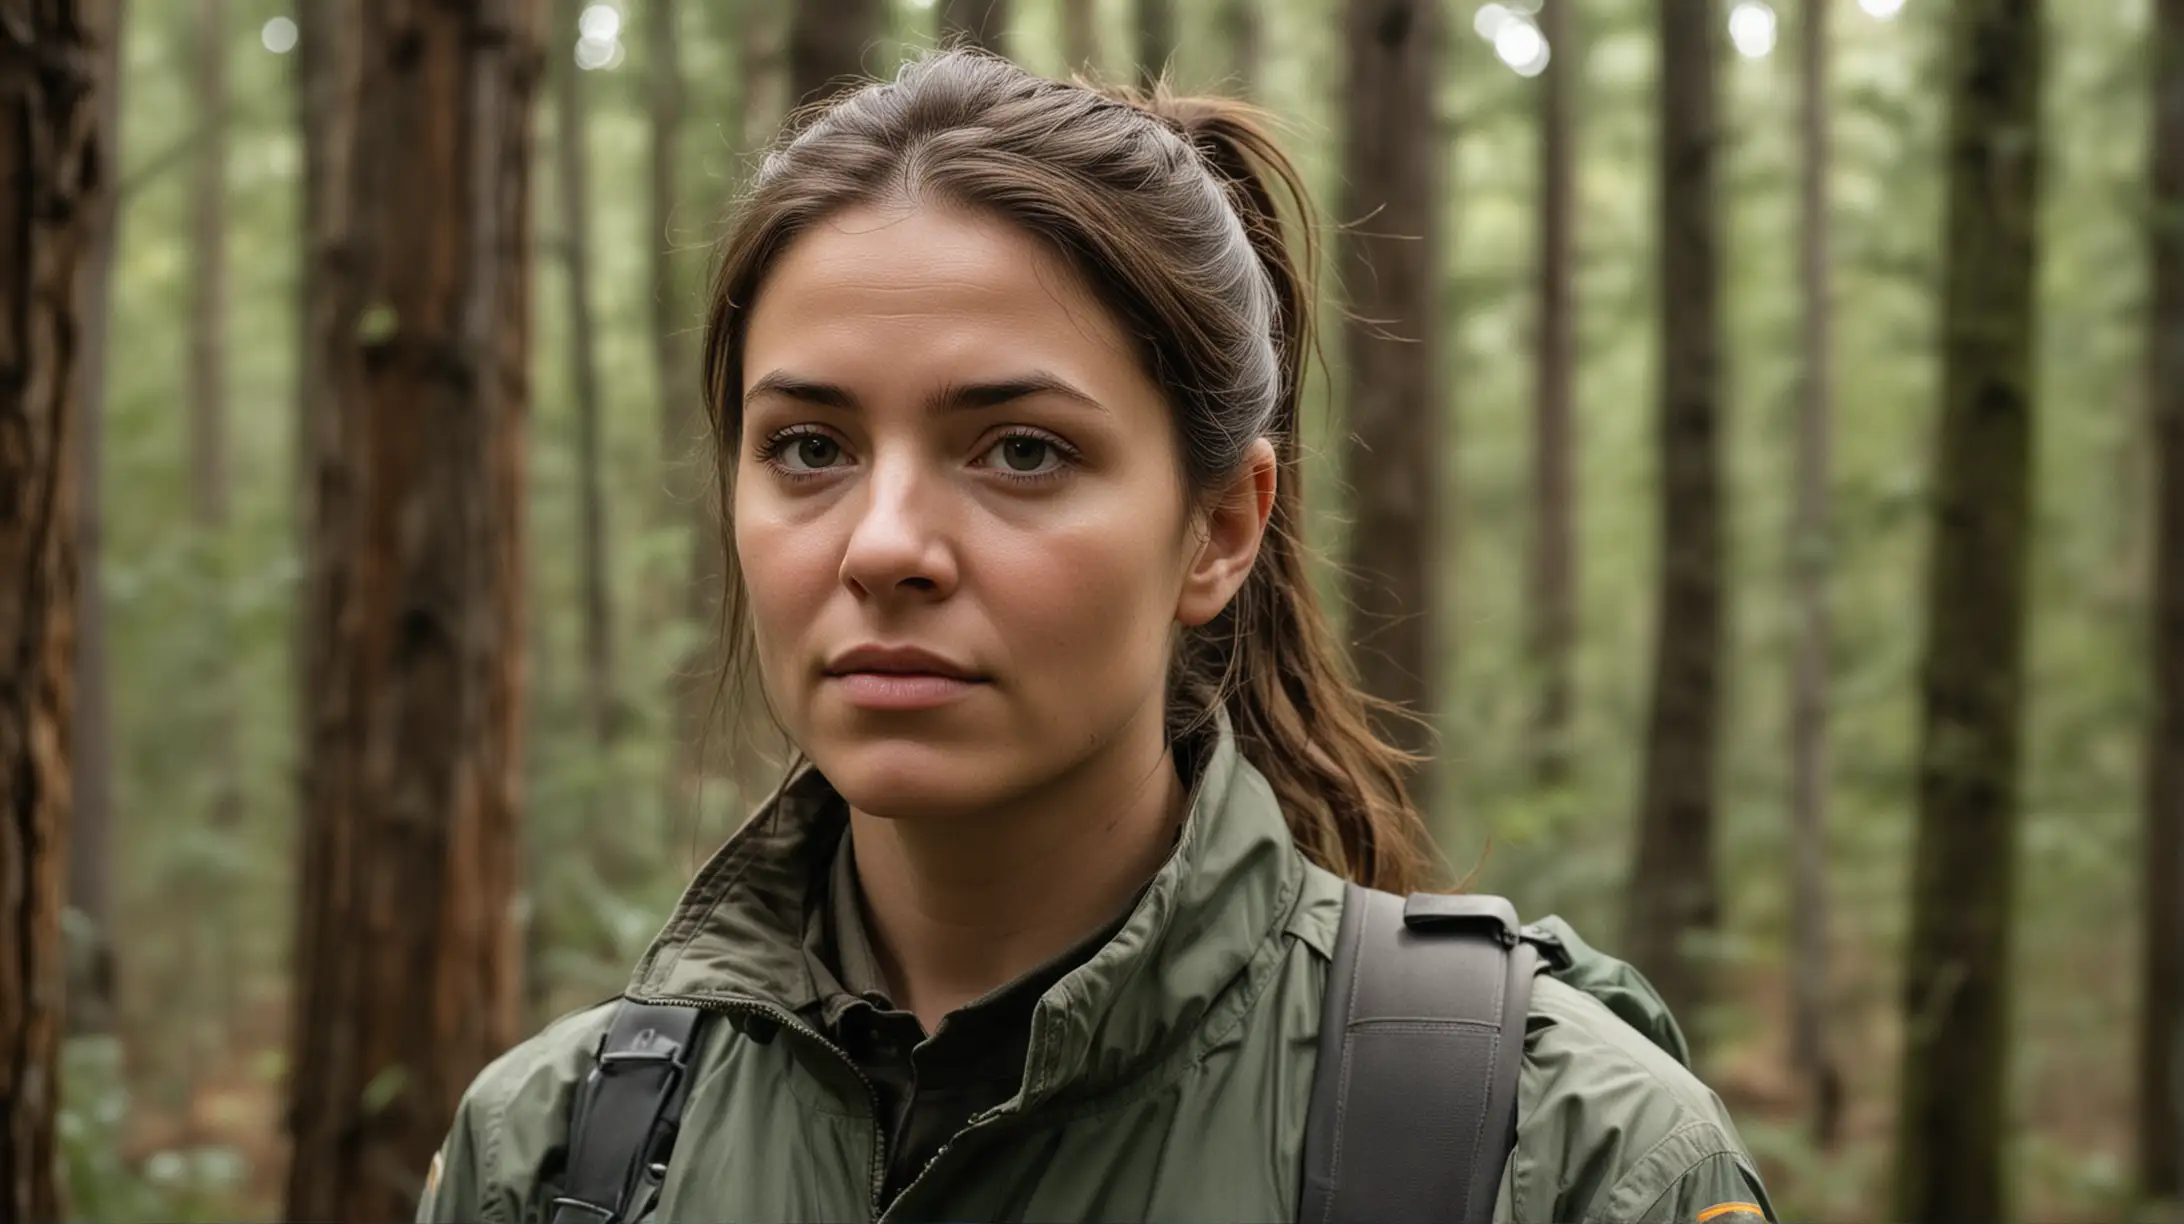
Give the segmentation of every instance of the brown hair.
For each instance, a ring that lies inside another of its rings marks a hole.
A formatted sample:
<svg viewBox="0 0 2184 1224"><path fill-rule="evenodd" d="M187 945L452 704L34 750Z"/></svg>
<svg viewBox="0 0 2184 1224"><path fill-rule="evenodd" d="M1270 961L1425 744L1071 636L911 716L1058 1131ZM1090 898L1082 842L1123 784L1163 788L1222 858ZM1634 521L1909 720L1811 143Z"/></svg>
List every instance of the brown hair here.
<svg viewBox="0 0 2184 1224"><path fill-rule="evenodd" d="M740 441L743 346L748 309L772 264L797 236L825 217L857 204L931 199L1000 216L1053 246L1115 313L1171 403L1186 486L1197 497L1228 483L1254 439L1269 438L1278 456L1277 495L1259 557L1243 587L1214 621L1181 634L1171 661L1167 718L1171 737L1185 736L1226 709L1243 755L1271 782L1300 850L1322 866L1362 883L1402 893L1428 885L1431 841L1403 781L1415 760L1377 735L1371 719L1390 708L1360 691L1312 593L1303 545L1298 422L1311 325L1313 238L1310 206L1299 177L1256 110L1232 100L1139 94L1041 78L975 50L944 50L912 59L891 82L873 83L796 117L764 159L721 247L707 326L704 379L724 507ZM731 660L748 647L741 625L744 596L729 539L725 543Z"/></svg>

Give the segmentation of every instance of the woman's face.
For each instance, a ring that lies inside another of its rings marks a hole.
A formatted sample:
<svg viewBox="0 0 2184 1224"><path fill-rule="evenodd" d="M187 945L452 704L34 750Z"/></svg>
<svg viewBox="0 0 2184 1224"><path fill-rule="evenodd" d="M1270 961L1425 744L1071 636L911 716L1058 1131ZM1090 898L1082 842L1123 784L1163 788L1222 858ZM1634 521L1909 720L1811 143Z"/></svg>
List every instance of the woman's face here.
<svg viewBox="0 0 2184 1224"><path fill-rule="evenodd" d="M1189 514L1168 407L1112 318L1063 263L1010 224L952 208L854 208L811 229L777 259L750 312L743 369L744 408L733 498L734 541L749 594L763 681L791 736L854 807L878 816L988 809L1030 795L1124 744L1158 746L1171 629L1211 618L1240 584L1256 546Z"/></svg>

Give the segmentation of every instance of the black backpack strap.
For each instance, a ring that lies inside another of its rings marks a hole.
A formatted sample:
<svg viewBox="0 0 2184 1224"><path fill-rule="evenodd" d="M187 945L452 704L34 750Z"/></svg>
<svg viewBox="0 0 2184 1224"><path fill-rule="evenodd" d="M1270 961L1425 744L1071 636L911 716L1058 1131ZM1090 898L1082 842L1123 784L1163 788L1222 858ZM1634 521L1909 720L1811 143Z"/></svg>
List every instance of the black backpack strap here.
<svg viewBox="0 0 2184 1224"><path fill-rule="evenodd" d="M1416 894L1407 899L1349 884L1326 991L1318 1063L1306 1128L1302 1224L1410 1224L1490 1220L1504 1164L1514 1144L1517 1087L1536 952L1522 936L1514 908L1501 897Z"/></svg>
<svg viewBox="0 0 2184 1224"><path fill-rule="evenodd" d="M562 1193L551 1201L550 1224L629 1224L651 1209L677 1131L707 1013L692 1007L642 1003L622 998L595 1051L595 1064L572 1098Z"/></svg>

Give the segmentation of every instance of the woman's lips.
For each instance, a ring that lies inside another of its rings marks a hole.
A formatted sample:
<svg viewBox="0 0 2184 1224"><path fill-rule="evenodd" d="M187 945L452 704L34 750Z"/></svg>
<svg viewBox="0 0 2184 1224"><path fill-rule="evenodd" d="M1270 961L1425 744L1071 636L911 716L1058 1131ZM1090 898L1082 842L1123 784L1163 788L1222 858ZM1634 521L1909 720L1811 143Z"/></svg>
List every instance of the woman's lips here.
<svg viewBox="0 0 2184 1224"><path fill-rule="evenodd" d="M962 699L983 682L929 673L899 672L846 672L827 676L827 683L834 686L848 703L860 709L894 711L930 709Z"/></svg>

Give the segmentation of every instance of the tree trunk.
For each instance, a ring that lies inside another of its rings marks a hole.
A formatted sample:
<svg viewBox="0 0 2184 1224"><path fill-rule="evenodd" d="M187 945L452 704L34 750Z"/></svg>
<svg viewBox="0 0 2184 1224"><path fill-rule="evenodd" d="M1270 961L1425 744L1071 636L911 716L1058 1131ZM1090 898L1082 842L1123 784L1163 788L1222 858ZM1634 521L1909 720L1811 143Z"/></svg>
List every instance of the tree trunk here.
<svg viewBox="0 0 2184 1224"><path fill-rule="evenodd" d="M520 956L512 914L517 870L518 734L522 704L522 489L528 378L531 135L542 6L531 0L395 7L370 0L320 0L304 13L322 24L309 88L328 90L316 123L326 187L309 220L312 345L324 385L314 424L310 639L303 776L304 844L288 1122L293 1142L285 1215L299 1220L406 1219L461 1093L477 1071L515 1038Z"/></svg>
<svg viewBox="0 0 2184 1224"><path fill-rule="evenodd" d="M1007 54L1005 42L1007 35L1009 6L1007 0L942 0L939 26L942 40L961 39L968 44L999 54Z"/></svg>
<svg viewBox="0 0 2184 1224"><path fill-rule="evenodd" d="M1571 679L1576 619L1576 567L1573 384L1576 362L1574 305L1574 201L1573 86L1579 66L1572 39L1571 0L1550 0L1539 10L1540 27L1553 56L1541 76L1540 165L1541 174L1536 391L1533 458L1534 536L1530 572L1530 655L1538 690L1533 729L1535 774L1544 786L1558 786L1567 781L1572 700Z"/></svg>
<svg viewBox="0 0 2184 1224"><path fill-rule="evenodd" d="M588 185L582 82L584 72L568 57L560 57L553 69L556 100L556 164L568 301L570 381L576 404L586 710L596 748L603 761L617 733L612 601L607 571L605 510L601 468L600 395L594 342L597 333L591 308ZM562 28L573 28L586 0L560 0Z"/></svg>
<svg viewBox="0 0 2184 1224"><path fill-rule="evenodd" d="M1832 616L1829 597L1832 382L1832 314L1829 123L1826 109L1829 78L1826 0L1804 0L1803 13L1801 138L1804 164L1800 222L1804 328L1804 377L1798 408L1795 501L1789 544L1797 638L1791 689L1790 729L1793 903L1792 1047L1794 1060L1812 1095L1814 1135L1823 1146L1833 1146L1838 1127L1843 1088L1825 1025L1831 1006L1829 916L1826 864L1829 663Z"/></svg>
<svg viewBox="0 0 2184 1224"><path fill-rule="evenodd" d="M1134 16L1137 42L1136 53L1139 82L1149 92L1168 70L1177 46L1176 10L1174 0L1134 0Z"/></svg>
<svg viewBox="0 0 2184 1224"><path fill-rule="evenodd" d="M208 828L226 840L238 835L243 800L226 610L228 565L229 481L227 466L226 291L226 189L232 109L227 85L227 0L198 0L195 24L195 94L203 141L195 159L190 213L191 255L190 313L188 327L191 510L210 588L201 612L210 628L209 647L198 662L197 693L204 719L204 766L211 785ZM224 1032L237 995L237 967L232 941L216 940L211 963L193 963L177 1008L192 1085L209 1052L199 1046L202 1034ZM183 890L193 950L200 925L222 923L232 889L216 866L205 862L186 875Z"/></svg>
<svg viewBox="0 0 2184 1224"><path fill-rule="evenodd" d="M67 884L76 570L72 449L83 325L81 262L92 253L110 184L100 178L111 133L102 128L100 56L116 30L112 5L94 0L0 0L0 269L0 929L8 933L0 957L0 1220L62 1219L56 1128L64 974L61 913Z"/></svg>
<svg viewBox="0 0 2184 1224"><path fill-rule="evenodd" d="M674 721L671 795L693 794L701 763L696 749L704 734L706 683L717 650L712 641L719 571L719 527L705 493L708 464L699 461L704 430L699 372L689 334L701 318L687 294L680 268L675 222L680 196L680 139L687 102L678 49L682 30L676 0L652 0L647 46L651 137L651 215L647 239L652 251L654 364L660 407L661 453L665 476L661 518L666 525L681 521L690 535L690 549L680 581L669 585L669 604L705 635L669 678L667 697ZM737 31L739 49L761 37L759 22L746 20ZM743 138L739 108L731 104L721 128ZM751 84L738 72L736 82L746 94Z"/></svg>
<svg viewBox="0 0 2184 1224"><path fill-rule="evenodd" d="M1232 85L1243 97L1257 97L1263 51L1263 26L1259 0L1224 0L1220 13L1221 42L1229 49Z"/></svg>
<svg viewBox="0 0 2184 1224"><path fill-rule="evenodd" d="M1340 274L1349 298L1345 329L1344 383L1350 444L1344 459L1353 518L1346 561L1354 654L1365 690L1411 713L1381 718L1382 734L1421 756L1432 749L1427 719L1436 712L1435 622L1441 611L1435 575L1444 563L1440 474L1446 455L1437 362L1442 331L1435 298L1442 283L1439 215L1442 159L1435 98L1440 81L1441 7L1426 0L1349 0L1343 38L1348 53Z"/></svg>
<svg viewBox="0 0 2184 1224"><path fill-rule="evenodd" d="M2145 827L2145 962L2140 1075L2139 1164L2142 1193L2153 1199L2184 1202L2184 0L2160 0L2156 7L2155 64L2151 174L2153 186L2149 392L2157 455L2153 610L2153 710L2149 732Z"/></svg>
<svg viewBox="0 0 2184 1224"><path fill-rule="evenodd" d="M1662 333L1658 391L1660 490L1660 561L1655 656L1634 876L1630 888L1629 940L1632 957L1702 1049L1709 996L1706 941L1719 925L1719 899L1714 857L1714 806L1724 608L1724 540L1719 449L1721 427L1719 277L1720 233L1715 184L1717 147L1717 38L1712 0L1659 0L1661 60L1658 282Z"/></svg>
<svg viewBox="0 0 2184 1224"><path fill-rule="evenodd" d="M93 236L80 266L83 327L77 370L75 525L78 574L68 905L81 919L83 939L71 953L67 994L67 1029L72 1036L113 1032L117 1007L111 895L111 745L105 605L100 566L103 553L102 442L114 261L118 245L120 202L116 190L101 192ZM100 126L109 137L99 142L99 181L114 185L119 171L120 33L125 17L117 0L112 37L106 39L98 57Z"/></svg>
<svg viewBox="0 0 2184 1224"><path fill-rule="evenodd" d="M2033 380L2041 17L2039 0L1958 0L1951 19L1949 154L1942 312L1942 402L1935 458L1922 687L1919 799L1906 973L1895 1217L1935 1221L2001 1219L2007 1214L2004 1140L2011 1108L2007 1082L2012 904L2017 843L2026 568L2034 417Z"/></svg>
<svg viewBox="0 0 2184 1224"><path fill-rule="evenodd" d="M646 239L651 255L655 379L659 402L660 445L663 464L672 475L662 521L694 520L689 505L695 492L687 472L701 427L698 379L686 333L699 320L685 295L674 234L680 189L680 143L685 111L685 92L678 50L677 0L651 0L647 26L647 79L650 126L651 211Z"/></svg>
<svg viewBox="0 0 2184 1224"><path fill-rule="evenodd" d="M1096 0L1062 0L1061 14L1063 47L1068 69L1073 72L1096 68L1099 60L1099 49L1096 22Z"/></svg>
<svg viewBox="0 0 2184 1224"><path fill-rule="evenodd" d="M870 75L864 61L865 53L887 27L885 0L798 0L793 9L789 42L789 72L792 103L800 105L818 101L844 89L855 87Z"/></svg>

